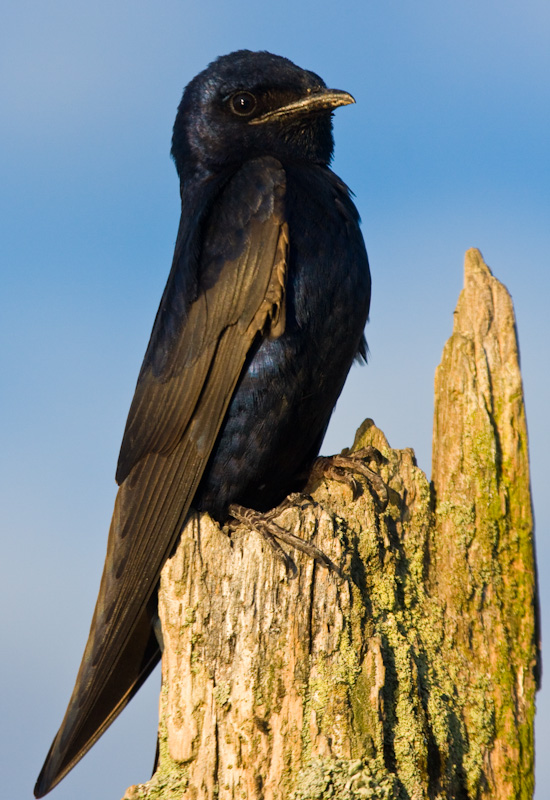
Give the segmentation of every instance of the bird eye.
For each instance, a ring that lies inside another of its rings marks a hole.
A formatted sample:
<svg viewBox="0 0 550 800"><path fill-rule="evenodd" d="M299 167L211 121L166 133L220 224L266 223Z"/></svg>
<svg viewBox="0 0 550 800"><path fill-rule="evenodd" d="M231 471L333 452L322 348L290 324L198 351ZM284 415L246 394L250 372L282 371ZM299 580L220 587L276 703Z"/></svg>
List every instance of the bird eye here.
<svg viewBox="0 0 550 800"><path fill-rule="evenodd" d="M232 95L229 100L229 105L232 112L239 116L245 117L251 115L256 108L257 104L256 98L251 92L241 91Z"/></svg>

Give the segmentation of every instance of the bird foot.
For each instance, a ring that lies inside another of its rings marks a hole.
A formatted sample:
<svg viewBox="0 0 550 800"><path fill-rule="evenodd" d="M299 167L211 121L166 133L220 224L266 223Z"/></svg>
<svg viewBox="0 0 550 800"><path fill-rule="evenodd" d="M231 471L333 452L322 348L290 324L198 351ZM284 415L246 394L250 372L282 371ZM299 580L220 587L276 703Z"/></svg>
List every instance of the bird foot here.
<svg viewBox="0 0 550 800"><path fill-rule="evenodd" d="M274 517L278 516L281 512L292 504L292 495L281 504L268 512L263 513L235 504L230 505L229 512L234 519L250 527L262 536L270 545L277 556L284 564L288 575L293 578L297 573L297 569L293 560L283 548L279 542L283 542L306 554L324 566L337 572L337 568L327 555L313 544L283 529L273 521Z"/></svg>
<svg viewBox="0 0 550 800"><path fill-rule="evenodd" d="M383 464L386 460L378 450L372 446L368 446L349 454L317 458L311 470L308 486L314 481L322 477L329 477L336 481L346 483L352 490L354 500L362 493L361 482L357 479L357 475L362 476L373 490L383 511L386 507L389 499L388 487L381 477L363 462L368 461L374 461L378 464Z"/></svg>

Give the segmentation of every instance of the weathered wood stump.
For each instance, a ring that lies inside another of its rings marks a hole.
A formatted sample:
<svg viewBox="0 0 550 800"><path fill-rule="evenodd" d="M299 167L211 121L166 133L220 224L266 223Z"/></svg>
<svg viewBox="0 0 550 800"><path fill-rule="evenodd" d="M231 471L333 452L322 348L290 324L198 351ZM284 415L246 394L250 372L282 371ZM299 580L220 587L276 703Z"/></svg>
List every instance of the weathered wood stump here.
<svg viewBox="0 0 550 800"><path fill-rule="evenodd" d="M298 572L293 580L257 533L241 527L229 537L206 515L189 520L178 548L163 570L159 602L165 645L159 731L161 759L151 782L130 788L125 797L197 800L305 800L311 798L531 798L533 789L533 718L538 669L537 603L526 427L513 309L507 290L493 277L476 250L467 252L465 286L456 309L454 331L437 370L432 485L417 466L412 450L393 450L370 419L360 426L353 449L374 444L387 460L379 469L391 495L385 511L367 486L356 500L349 486L325 480L277 519L279 525L316 543L338 566L339 572L328 570L300 553L292 553Z"/></svg>

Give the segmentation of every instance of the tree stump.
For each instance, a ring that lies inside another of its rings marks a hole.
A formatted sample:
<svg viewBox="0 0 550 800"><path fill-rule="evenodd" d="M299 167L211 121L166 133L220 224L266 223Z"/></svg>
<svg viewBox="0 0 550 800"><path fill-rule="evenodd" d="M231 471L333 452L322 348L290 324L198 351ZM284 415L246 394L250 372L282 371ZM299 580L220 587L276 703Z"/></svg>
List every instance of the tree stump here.
<svg viewBox="0 0 550 800"><path fill-rule="evenodd" d="M189 519L176 552L163 569L158 606L164 637L158 768L150 782L129 788L125 798L158 798L164 800L309 800L325 798L411 798L531 798L533 790L533 717L539 664L536 585L526 426L513 308L508 292L491 274L477 250L466 253L465 286L458 303L453 331L436 374L432 485L416 465L413 450L393 450L370 419L359 428L353 450L371 444L386 458L379 470L390 491L385 510L367 486L356 499L349 485L324 480L280 515L276 523L319 546L339 568L327 570L302 553L291 552L298 571L293 580L258 534L242 526L228 536L205 514Z"/></svg>

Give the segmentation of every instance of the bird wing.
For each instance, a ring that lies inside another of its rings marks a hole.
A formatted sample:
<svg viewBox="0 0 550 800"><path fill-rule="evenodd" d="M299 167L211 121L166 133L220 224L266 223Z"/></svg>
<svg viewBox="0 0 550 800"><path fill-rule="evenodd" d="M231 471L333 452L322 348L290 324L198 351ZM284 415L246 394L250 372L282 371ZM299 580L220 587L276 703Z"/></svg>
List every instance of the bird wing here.
<svg viewBox="0 0 550 800"><path fill-rule="evenodd" d="M153 330L130 410L119 461L119 472L125 477L118 492L109 533L106 559L90 633L69 706L34 789L39 798L60 781L102 734L134 694L157 662L160 654L153 639L147 605L158 582L163 564L174 548L251 347L258 334L277 336L284 330L284 293L287 263L288 233L284 210L285 172L277 160L266 156L245 163L223 187L204 221L193 302L185 304L173 289L185 264L174 265Z"/></svg>

